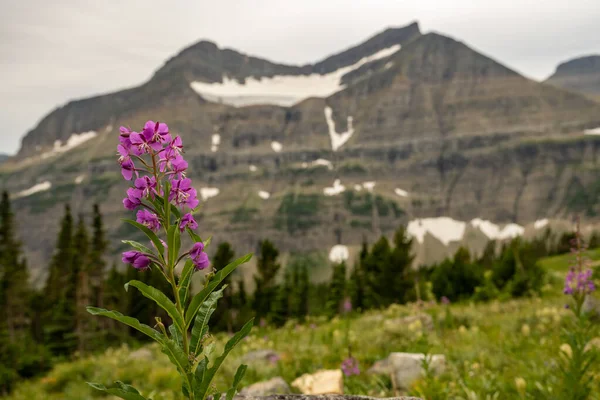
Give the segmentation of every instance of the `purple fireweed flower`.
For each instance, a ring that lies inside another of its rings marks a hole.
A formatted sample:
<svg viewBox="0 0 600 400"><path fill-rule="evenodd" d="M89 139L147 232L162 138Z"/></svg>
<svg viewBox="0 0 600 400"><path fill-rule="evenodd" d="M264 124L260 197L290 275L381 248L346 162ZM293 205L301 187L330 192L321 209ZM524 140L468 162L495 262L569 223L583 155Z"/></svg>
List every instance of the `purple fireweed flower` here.
<svg viewBox="0 0 600 400"><path fill-rule="evenodd" d="M341 367L341 368L343 372L346 376L359 375L360 373L358 362L355 358L350 356L342 362Z"/></svg>
<svg viewBox="0 0 600 400"><path fill-rule="evenodd" d="M260 327L265 327L266 325L266 320L263 318L261 318L259 324Z"/></svg>
<svg viewBox="0 0 600 400"><path fill-rule="evenodd" d="M201 242L196 242L189 253L190 257L193 262L195 270L202 270L208 267L210 263L209 262L208 255L204 251L204 244Z"/></svg>
<svg viewBox="0 0 600 400"><path fill-rule="evenodd" d="M348 298L346 298L343 304L343 311L346 313L348 313L352 311L352 303L350 299Z"/></svg>
<svg viewBox="0 0 600 400"><path fill-rule="evenodd" d="M122 145L118 145L117 148L119 156L118 163L120 163L122 176L127 180L131 180L133 176L133 172L135 171L135 167L133 162L130 157L128 149Z"/></svg>
<svg viewBox="0 0 600 400"><path fill-rule="evenodd" d="M589 267L589 260L583 255L586 248L582 238L579 221L577 221L577 225L575 233L575 237L572 241L572 248L571 250L575 257L574 263L569 270L565 277L565 284L563 293L567 295L572 295L578 297L587 295L595 290L595 286L592 277L592 271Z"/></svg>
<svg viewBox="0 0 600 400"><path fill-rule="evenodd" d="M131 264L135 268L139 270L144 270L148 269L151 261L146 255L138 251L131 250L133 251L127 251L122 254L122 261L127 264Z"/></svg>
<svg viewBox="0 0 600 400"><path fill-rule="evenodd" d="M193 209L198 206L199 202L197 198L197 193L195 189L191 187L191 179L187 178L182 179L176 179L171 181L171 190L169 196L169 201L173 202L180 207L187 206Z"/></svg>
<svg viewBox="0 0 600 400"><path fill-rule="evenodd" d="M177 154L181 154L183 151L183 145L182 140L180 136L176 136L167 146L164 150L171 150L175 152Z"/></svg>
<svg viewBox="0 0 600 400"><path fill-rule="evenodd" d="M154 198L158 193L156 189L157 185L156 178L153 176L143 176L136 179L134 183L135 189L138 190L138 197L143 198Z"/></svg>
<svg viewBox="0 0 600 400"><path fill-rule="evenodd" d="M129 210L133 210L139 206L141 205L141 199L139 195L139 190L138 190L134 188L131 188L127 189L127 196L123 201L124 207Z"/></svg>
<svg viewBox="0 0 600 400"><path fill-rule="evenodd" d="M198 229L198 225L191 213L186 213L181 219L181 221L179 227L179 228L182 233L185 229L187 227L192 230Z"/></svg>
<svg viewBox="0 0 600 400"><path fill-rule="evenodd" d="M150 153L153 151L158 151L162 149L162 144L158 141L154 139L154 129L144 129L141 133L135 132L131 132L129 138L132 144L132 146L137 148L142 154L146 153Z"/></svg>
<svg viewBox="0 0 600 400"><path fill-rule="evenodd" d="M177 174L181 174L183 176L188 167L188 163L185 161L183 157L179 155L179 156L172 160L171 164L172 172L177 175Z"/></svg>
<svg viewBox="0 0 600 400"><path fill-rule="evenodd" d="M277 364L280 359L280 356L278 354L274 353L275 354L270 354L267 358L268 361L272 364Z"/></svg>
<svg viewBox="0 0 600 400"><path fill-rule="evenodd" d="M143 132L144 136L150 138L150 141L159 143L170 142L171 138L167 124L163 123L155 122L150 120L145 123Z"/></svg>
<svg viewBox="0 0 600 400"><path fill-rule="evenodd" d="M450 300L446 296L442 296L440 300L443 305L448 305L450 304Z"/></svg>
<svg viewBox="0 0 600 400"><path fill-rule="evenodd" d="M135 220L139 223L148 227L151 231L157 232L160 228L160 222L157 215L148 210L144 209L138 211L136 215L137 219Z"/></svg>
<svg viewBox="0 0 600 400"><path fill-rule="evenodd" d="M168 148L166 148L163 152L162 150L159 160L159 168L161 172L165 172L168 169L172 169L172 163L178 156L177 152L175 150Z"/></svg>

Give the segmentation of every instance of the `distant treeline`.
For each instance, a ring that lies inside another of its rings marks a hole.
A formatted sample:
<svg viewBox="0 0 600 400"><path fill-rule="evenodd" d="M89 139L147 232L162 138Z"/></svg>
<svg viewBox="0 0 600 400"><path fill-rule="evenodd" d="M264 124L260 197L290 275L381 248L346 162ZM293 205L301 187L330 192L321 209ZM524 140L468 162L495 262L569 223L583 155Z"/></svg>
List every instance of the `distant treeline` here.
<svg viewBox="0 0 600 400"><path fill-rule="evenodd" d="M256 255L257 265L253 293L248 292L241 277L229 277L223 284L228 285L210 324L215 330L234 331L252 316L256 316L258 321L280 326L291 320L301 321L308 315L326 315L331 317L343 312L382 308L394 303L439 300L444 297L452 301L470 299L483 302L495 298L525 296L539 291L543 283L544 272L537 263L540 257L569 252L574 234L568 233L555 237L549 229L543 236L528 241L518 238L500 245L491 241L480 256L471 255L466 248L460 248L454 256L434 265L413 268L412 241L403 226L398 228L391 243L384 236L371 246L365 242L350 272L345 262L333 265L330 282L318 284L311 282L309 274L316 267L310 258L296 258L284 267L279 261L279 251L270 240L261 241ZM84 309L89 305L115 310L153 326L158 316L165 322L169 319L157 305L136 290L124 291L124 284L133 279L139 279L169 294L168 285L160 273L152 270L141 272L131 268L106 267L110 253L99 206L93 205L90 227L81 214L75 221L67 204L56 241L56 247L48 266L48 276L43 289L38 292L28 285L27 265L16 232L15 220L6 191L0 202L0 393L7 393L18 379L32 377L45 371L56 361L67 359L125 342L145 340L135 332L111 320L91 317ZM220 270L235 258L235 251L228 242L217 244L211 259L213 270ZM589 247L598 247L600 239L595 233L590 240Z"/></svg>

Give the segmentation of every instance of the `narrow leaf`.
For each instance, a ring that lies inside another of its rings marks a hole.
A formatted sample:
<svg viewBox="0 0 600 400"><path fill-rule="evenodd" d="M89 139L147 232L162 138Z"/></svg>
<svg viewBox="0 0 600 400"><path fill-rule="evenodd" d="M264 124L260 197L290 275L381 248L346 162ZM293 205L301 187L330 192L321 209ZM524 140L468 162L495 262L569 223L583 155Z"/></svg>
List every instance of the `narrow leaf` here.
<svg viewBox="0 0 600 400"><path fill-rule="evenodd" d="M247 369L247 365L240 365L238 368L234 377L234 380L231 388L227 391L226 396L226 400L232 400L235 395L237 391L237 388L239 385L244 376Z"/></svg>
<svg viewBox="0 0 600 400"><path fill-rule="evenodd" d="M131 246L137 250L147 254L155 254L155 252L143 245L138 242L129 240L122 240L122 242Z"/></svg>
<svg viewBox="0 0 600 400"><path fill-rule="evenodd" d="M171 225L168 229L167 239L167 243L169 258L169 266L173 268L178 255L179 249L176 245L176 238L179 234L179 230L177 225Z"/></svg>
<svg viewBox="0 0 600 400"><path fill-rule="evenodd" d="M130 386L128 387L132 389L136 391L135 392L121 388L107 388L103 385L95 383L87 382L88 385L95 389L99 390L108 394L114 395L126 400L149 400L144 397L132 387Z"/></svg>
<svg viewBox="0 0 600 400"><path fill-rule="evenodd" d="M207 300L203 302L196 316L195 322L192 331L190 346L190 352L196 355L200 353L203 338L208 332L208 323L217 306L217 300L223 296L223 292L226 286L210 294Z"/></svg>
<svg viewBox="0 0 600 400"><path fill-rule="evenodd" d="M181 217L181 213L180 210L174 205L172 204L170 205L171 213L178 219L182 218Z"/></svg>
<svg viewBox="0 0 600 400"><path fill-rule="evenodd" d="M177 329L177 327L173 324L169 326L169 331L173 340L174 340L179 347L183 349L183 340L182 336Z"/></svg>
<svg viewBox="0 0 600 400"><path fill-rule="evenodd" d="M223 353L216 359L214 361L211 367L207 371L198 392L195 393L198 398L203 399L205 396L216 374L229 353L250 331L253 324L253 320L251 320L245 324L240 331L233 336L226 344Z"/></svg>
<svg viewBox="0 0 600 400"><path fill-rule="evenodd" d="M176 342L170 339L166 338L163 342L162 352L168 356L171 361L177 368L179 372L186 381L187 379L187 374L189 367L189 361L186 355L182 349L178 346Z"/></svg>
<svg viewBox="0 0 600 400"><path fill-rule="evenodd" d="M194 271L193 263L191 259L188 259L185 264L180 277L179 282L179 290L178 288L181 304L185 307L186 303L192 276Z"/></svg>
<svg viewBox="0 0 600 400"><path fill-rule="evenodd" d="M100 308L92 307L88 306L87 310L90 314L104 316L116 320L137 330L145 334L160 343L163 343L164 336L158 331L147 325L141 323L136 319L132 317L125 316L117 311L111 311Z"/></svg>
<svg viewBox="0 0 600 400"><path fill-rule="evenodd" d="M154 232L144 225L140 224L135 221L127 219L122 220L136 227L146 234L146 235L154 244L158 251L160 257L163 258L164 254L164 247L162 243L158 237Z"/></svg>
<svg viewBox="0 0 600 400"><path fill-rule="evenodd" d="M191 323L202 304L206 299L223 280L241 264L248 262L251 258L253 254L249 254L236 260L217 272L207 286L193 297L185 316L185 328L187 329L191 324Z"/></svg>
<svg viewBox="0 0 600 400"><path fill-rule="evenodd" d="M144 296L152 300L163 309L164 309L171 318L181 333L185 332L183 316L179 312L175 304L161 291L153 287L147 285L140 281L132 280L127 284L130 286L136 287Z"/></svg>
<svg viewBox="0 0 600 400"><path fill-rule="evenodd" d="M196 395L196 399L204 399L198 396L201 386L208 364L208 358L205 356L198 364L194 373L194 392Z"/></svg>

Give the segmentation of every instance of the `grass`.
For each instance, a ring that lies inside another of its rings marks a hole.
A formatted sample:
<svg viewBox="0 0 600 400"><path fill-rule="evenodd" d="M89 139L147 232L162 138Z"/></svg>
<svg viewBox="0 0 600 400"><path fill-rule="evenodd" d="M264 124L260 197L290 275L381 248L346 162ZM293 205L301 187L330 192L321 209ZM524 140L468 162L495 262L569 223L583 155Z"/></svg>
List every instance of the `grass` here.
<svg viewBox="0 0 600 400"><path fill-rule="evenodd" d="M375 361L385 357L391 352L422 352L446 355L447 371L442 376L417 381L407 393L429 399L540 399L539 388L555 387L557 380L557 363L560 356L561 329L569 323L571 313L563 307L567 299L561 295L562 279L570 261L569 255L543 259L542 264L550 273L541 297L478 304L468 303L453 304L447 308L436 304L426 305L420 308L416 305L394 305L386 309L330 320L313 318L301 324L291 320L284 328L255 327L249 337L230 355L216 384L219 390L226 388L244 354L255 349L274 349L281 355L278 362L252 363L242 385L279 376L290 382L300 375L324 368L338 368L350 349L360 363L361 375L344 379L345 392L383 397L397 395L389 378L365 373ZM126 347L107 349L104 353L57 365L46 377L20 384L9 399L81 400L99 398L100 394L87 387L84 381L96 381L107 385L117 379L137 386L145 396L158 400L175 400L180 385L178 377L166 358L155 345L147 345L141 350L149 355L149 359L135 359L133 349ZM431 332L417 326L397 323L398 318L424 312L432 316L435 327ZM600 365L592 367L595 389L591 398L600 399ZM526 381L525 396L519 394L515 382L518 377ZM227 336L220 334L215 337L217 348L222 348ZM589 251L589 258L600 260L600 250ZM593 334L600 337L600 329L596 324Z"/></svg>

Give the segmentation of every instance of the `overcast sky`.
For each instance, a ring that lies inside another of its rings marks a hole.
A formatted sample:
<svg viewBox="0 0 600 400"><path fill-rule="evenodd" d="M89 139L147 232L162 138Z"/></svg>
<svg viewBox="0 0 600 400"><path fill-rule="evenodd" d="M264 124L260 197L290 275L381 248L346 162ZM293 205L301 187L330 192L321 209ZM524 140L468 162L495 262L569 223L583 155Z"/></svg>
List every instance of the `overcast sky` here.
<svg viewBox="0 0 600 400"><path fill-rule="evenodd" d="M301 64L315 61L359 42L389 26L401 26L417 20L423 32L436 31L460 40L531 78L543 79L550 75L558 63L573 57L600 52L600 0L293 0L107 0L0 0L0 12L3 21L0 25L0 108L0 152L13 153L19 148L21 137L52 109L71 100L143 83L169 57L188 45L201 39L216 41L220 47L228 47L276 61Z"/></svg>

